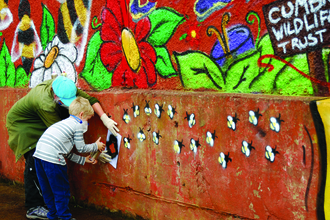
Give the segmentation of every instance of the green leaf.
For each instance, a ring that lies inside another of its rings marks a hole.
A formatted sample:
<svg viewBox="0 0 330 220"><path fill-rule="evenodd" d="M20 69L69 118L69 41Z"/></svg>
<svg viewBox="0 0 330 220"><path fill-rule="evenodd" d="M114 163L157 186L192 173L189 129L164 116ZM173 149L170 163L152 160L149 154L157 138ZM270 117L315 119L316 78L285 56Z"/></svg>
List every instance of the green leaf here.
<svg viewBox="0 0 330 220"><path fill-rule="evenodd" d="M185 33L179 38L180 41L186 38L188 35L189 34Z"/></svg>
<svg viewBox="0 0 330 220"><path fill-rule="evenodd" d="M15 67L12 61L11 62L11 57L7 46L4 40L1 50L0 55L0 87L8 86L13 87L14 87L15 83Z"/></svg>
<svg viewBox="0 0 330 220"><path fill-rule="evenodd" d="M157 58L155 66L158 72L162 77L166 78L174 76L177 76L177 74L172 64L168 50L164 47L155 47Z"/></svg>
<svg viewBox="0 0 330 220"><path fill-rule="evenodd" d="M92 37L89 42L88 45L86 53L86 59L84 68L80 75L83 78L93 87L98 90L103 90L108 88L111 86L111 82L113 73L109 72L108 71L104 66L102 62L100 57L99 50L100 47L103 42L101 39L99 30L92 36Z"/></svg>
<svg viewBox="0 0 330 220"><path fill-rule="evenodd" d="M42 22L40 29L41 45L42 43L43 51L46 47L48 42L52 41L53 38L55 34L55 26L53 17L50 12L44 4L42 4L43 13Z"/></svg>
<svg viewBox="0 0 330 220"><path fill-rule="evenodd" d="M211 60L209 56L201 52L193 51L187 51L179 55L176 51L174 54L178 65L178 69L181 80L184 87L192 89L204 88L211 89L223 89L224 85L223 75L218 65L212 60Z"/></svg>
<svg viewBox="0 0 330 220"><path fill-rule="evenodd" d="M174 33L179 24L181 24L184 20L184 16L172 9L163 7L165 8L159 8L153 11L149 16L149 17L151 24L151 28L148 40L149 44L150 43L154 46L160 46L165 45L172 36Z"/></svg>
<svg viewBox="0 0 330 220"><path fill-rule="evenodd" d="M28 84L30 76L30 74L28 77L23 67L21 66L19 66L16 70L16 74L15 87L23 87Z"/></svg>
<svg viewBox="0 0 330 220"><path fill-rule="evenodd" d="M260 54L257 50L252 53L247 55L240 59L236 59L228 68L225 75L226 75L226 92L250 92L249 88L250 84L253 80L259 73L260 68L258 67L257 63L259 56L260 58Z"/></svg>
<svg viewBox="0 0 330 220"><path fill-rule="evenodd" d="M285 95L313 95L312 82L308 79L303 76L295 70L288 66L287 65L283 71L279 72L274 69L275 73L279 73L276 75L275 88L278 94ZM286 58L286 60L303 72L309 75L309 67L307 64L307 58L306 54L298 54L291 57ZM284 66L282 63L281 62L282 66ZM281 61L276 61L279 62Z"/></svg>

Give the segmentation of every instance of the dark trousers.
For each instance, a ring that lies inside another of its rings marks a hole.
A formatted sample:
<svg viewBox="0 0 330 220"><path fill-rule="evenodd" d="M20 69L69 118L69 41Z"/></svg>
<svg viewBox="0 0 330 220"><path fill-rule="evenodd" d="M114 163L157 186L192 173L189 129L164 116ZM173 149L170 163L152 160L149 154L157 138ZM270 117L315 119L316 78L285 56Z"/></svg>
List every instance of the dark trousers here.
<svg viewBox="0 0 330 220"><path fill-rule="evenodd" d="M25 162L24 178L25 198L25 205L28 209L29 208L40 206L44 206L45 205L40 187L40 185L37 177L36 172L33 154L34 154L35 149L34 149L24 154Z"/></svg>
<svg viewBox="0 0 330 220"><path fill-rule="evenodd" d="M56 219L61 218L59 219L67 220L71 219L71 214L69 209L70 189L67 170L67 166L60 165L51 163L37 158L35 158L35 163L37 174L43 194L45 202L49 210L47 215L48 219Z"/></svg>

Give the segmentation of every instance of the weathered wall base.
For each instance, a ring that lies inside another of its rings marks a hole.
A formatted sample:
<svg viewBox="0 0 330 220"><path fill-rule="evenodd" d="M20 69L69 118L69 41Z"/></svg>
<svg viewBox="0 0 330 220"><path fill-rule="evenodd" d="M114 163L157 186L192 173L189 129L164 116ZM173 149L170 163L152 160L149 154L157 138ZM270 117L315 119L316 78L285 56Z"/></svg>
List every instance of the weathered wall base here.
<svg viewBox="0 0 330 220"><path fill-rule="evenodd" d="M165 91L119 90L110 91L91 94L99 99L103 107L118 124L122 137L130 137L130 148L126 148L122 141L120 150L117 170L108 164L87 165L82 166L69 162L69 169L72 195L83 202L126 212L152 219L230 219L234 218L253 219L317 219L317 198L321 167L315 129L309 107L309 102L316 97L283 97L252 95ZM5 126L6 114L13 104L28 92L24 89L0 89L1 102L0 145L0 174L10 179L23 182L24 161L14 162L14 156L7 143L8 136ZM105 141L107 130L96 115L90 122L90 126L85 138L86 143L94 142L100 135ZM249 121L249 110L256 112L260 114L256 126ZM168 104L176 109L172 120L167 114ZM184 145L179 154L175 151L174 144L176 140ZM155 115L155 103L163 108L160 118ZM134 118L132 104L139 105L139 116ZM131 117L127 125L123 118L125 111ZM145 112L146 102L153 112L148 116ZM278 119L279 127L270 124L273 117ZM213 133L213 147L211 138L207 139L208 132ZM251 145L243 150L242 146L244 141ZM227 166L220 160L221 152L225 156L224 160ZM145 136L145 140L139 139L141 130ZM158 145L152 133L158 133ZM228 116L232 117L234 121L228 122ZM193 122L191 114L195 115L195 123ZM192 138L197 147L191 144ZM267 151L272 148L274 153Z"/></svg>

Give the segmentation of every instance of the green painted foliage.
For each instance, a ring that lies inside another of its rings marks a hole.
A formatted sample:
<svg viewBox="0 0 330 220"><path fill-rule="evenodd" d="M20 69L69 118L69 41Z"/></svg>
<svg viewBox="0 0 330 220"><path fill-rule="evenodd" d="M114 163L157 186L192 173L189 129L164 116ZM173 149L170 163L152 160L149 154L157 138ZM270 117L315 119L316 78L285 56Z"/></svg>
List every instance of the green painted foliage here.
<svg viewBox="0 0 330 220"><path fill-rule="evenodd" d="M152 44L154 46L161 46L165 45L172 36L174 33L176 29L184 20L184 16L180 14L174 10L169 8L159 8L155 10L149 15L149 17L151 24L151 28L150 33L148 38L148 42Z"/></svg>
<svg viewBox="0 0 330 220"><path fill-rule="evenodd" d="M25 87L29 82L29 78L30 80L31 72L28 77L23 67L21 66L19 66L16 70L15 88L16 87Z"/></svg>
<svg viewBox="0 0 330 220"><path fill-rule="evenodd" d="M155 66L159 74L160 75L165 78L171 77L173 76L177 76L177 74L172 64L168 50L164 47L154 47L157 55L157 58Z"/></svg>
<svg viewBox="0 0 330 220"><path fill-rule="evenodd" d="M94 88L101 91L102 90L107 89L111 86L111 82L113 73L108 71L104 66L100 58L100 54L99 51L100 47L103 42L101 39L99 31L96 31L90 40L88 44L87 50L86 53L86 59L84 68L80 75L83 78Z"/></svg>
<svg viewBox="0 0 330 220"><path fill-rule="evenodd" d="M7 46L4 40L1 50L0 55L0 87L8 86L10 87L14 87L15 83L15 67L11 60L11 57Z"/></svg>
<svg viewBox="0 0 330 220"><path fill-rule="evenodd" d="M221 71L217 63L210 59L210 57L205 54L201 52L193 51L188 51L182 54L174 53L177 62L181 80L184 87L191 89L205 88L210 89L220 89L225 86Z"/></svg>
<svg viewBox="0 0 330 220"><path fill-rule="evenodd" d="M40 29L40 34L41 42L43 49L44 51L46 47L48 42L52 41L53 38L55 34L55 25L53 17L50 12L44 4L42 4L43 14L42 19L42 23Z"/></svg>
<svg viewBox="0 0 330 220"><path fill-rule="evenodd" d="M6 87L4 86L13 87L23 87L27 84L29 80L29 76L26 75L25 71L21 66L16 69L18 70L15 70L15 68L14 64L11 60L11 56L9 52L8 48L4 40L1 50L0 55L0 87Z"/></svg>
<svg viewBox="0 0 330 220"><path fill-rule="evenodd" d="M261 62L270 64L275 67L270 73L268 68L258 67L258 61L261 56L274 53L268 33L259 40L256 49L248 51L234 58L227 60L223 67L219 67L208 55L193 51L188 51L182 54L175 53L179 69L178 71L184 87L192 89L205 88L209 88L221 90L226 92L278 94L285 95L313 95L313 90L311 81L286 64L274 58L267 58ZM305 73L309 75L309 69L306 54L298 54L284 59ZM323 56L326 68L328 72L327 61L329 55L330 49L323 49Z"/></svg>

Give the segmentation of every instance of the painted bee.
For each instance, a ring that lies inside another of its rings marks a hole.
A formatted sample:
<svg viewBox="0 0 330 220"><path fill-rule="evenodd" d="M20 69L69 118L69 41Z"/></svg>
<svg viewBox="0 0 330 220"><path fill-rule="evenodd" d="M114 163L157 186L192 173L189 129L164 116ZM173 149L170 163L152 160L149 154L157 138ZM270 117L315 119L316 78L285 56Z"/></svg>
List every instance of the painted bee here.
<svg viewBox="0 0 330 220"><path fill-rule="evenodd" d="M276 145L274 149L269 146L266 146L265 151L266 151L265 154L266 159L273 163L275 159L276 154L279 154L278 150L277 152L276 149L277 148Z"/></svg>
<svg viewBox="0 0 330 220"><path fill-rule="evenodd" d="M33 22L30 17L30 4L28 0L21 0L19 4L18 12L18 16L20 21L16 28L11 50L11 58L12 62L14 62L21 57L22 62L23 64L23 68L27 74L29 74L34 58L38 56L42 52L42 48L41 43Z"/></svg>
<svg viewBox="0 0 330 220"><path fill-rule="evenodd" d="M281 121L282 122L283 122L285 121L280 119L281 115L280 113L279 116L280 117L274 118L276 117L271 117L270 120L270 129L278 133L280 130Z"/></svg>
<svg viewBox="0 0 330 220"><path fill-rule="evenodd" d="M161 114L164 110L163 111L163 106L164 105L160 106L156 103L155 105L155 109L154 112L157 117L157 118L161 118Z"/></svg>
<svg viewBox="0 0 330 220"><path fill-rule="evenodd" d="M58 14L58 20L57 33L59 38L63 44L70 43L68 42L75 44L78 52L77 58L75 62L78 67L84 55L84 50L87 42L88 32L90 17L92 0L58 0L61 4Z"/></svg>
<svg viewBox="0 0 330 220"><path fill-rule="evenodd" d="M138 134L137 135L137 136L141 143L142 142L146 139L146 137L143 131L143 127L142 129L140 128L139 127L140 130Z"/></svg>
<svg viewBox="0 0 330 220"><path fill-rule="evenodd" d="M197 149L200 145L201 146L199 142L199 138L197 141L192 138L191 139L190 144L190 148L194 153L195 154L197 153Z"/></svg>
<svg viewBox="0 0 330 220"><path fill-rule="evenodd" d="M259 113L259 107L258 110L255 112L251 110L249 112L249 122L255 126L258 124L258 120L260 116L261 116L263 115Z"/></svg>
<svg viewBox="0 0 330 220"><path fill-rule="evenodd" d="M151 108L149 106L149 102L151 101L146 101L145 99L146 105L144 109L145 112L147 116L151 116L150 115L152 112Z"/></svg>
<svg viewBox="0 0 330 220"><path fill-rule="evenodd" d="M4 30L9 27L13 20L13 16L11 12L8 7L8 0L0 0L0 31Z"/></svg>
<svg viewBox="0 0 330 220"><path fill-rule="evenodd" d="M235 112L235 117L229 116L227 118L227 124L228 128L232 129L234 132L236 129L236 125L237 121L239 121L238 117L237 119L237 115Z"/></svg>
<svg viewBox="0 0 330 220"><path fill-rule="evenodd" d="M218 158L218 162L221 164L223 168L226 168L229 161L232 162L232 160L229 156L229 151L227 155L226 155L222 152L221 152Z"/></svg>
<svg viewBox="0 0 330 220"><path fill-rule="evenodd" d="M127 125L129 123L131 119L127 112L129 110L127 109L123 109L124 111L123 120Z"/></svg>
<svg viewBox="0 0 330 220"><path fill-rule="evenodd" d="M128 137L124 137L123 142L124 140L124 146L129 149L130 149L130 141L132 140L129 136L128 134Z"/></svg>
<svg viewBox="0 0 330 220"><path fill-rule="evenodd" d="M133 113L134 117L135 117L139 116L140 112L139 107L138 105L134 105L134 101L132 104L132 107L131 108L133 109Z"/></svg>
<svg viewBox="0 0 330 220"><path fill-rule="evenodd" d="M242 149L241 147L242 153L246 155L246 157L249 157L252 149L256 149L252 146L252 140L251 143L249 143L244 140L242 142Z"/></svg>
<svg viewBox="0 0 330 220"><path fill-rule="evenodd" d="M159 130L157 134L157 132L153 132L153 141L157 146L159 143L159 138L162 137L159 133Z"/></svg>
<svg viewBox="0 0 330 220"><path fill-rule="evenodd" d="M214 145L215 138L219 138L215 135L216 131L214 129L214 133L212 133L209 131L207 131L206 136L206 141L212 148Z"/></svg>
<svg viewBox="0 0 330 220"><path fill-rule="evenodd" d="M187 111L186 113L186 117L183 119L187 119L189 127L192 128L192 125L193 127L196 123L195 119L195 115L193 113L189 115Z"/></svg>
<svg viewBox="0 0 330 220"><path fill-rule="evenodd" d="M178 140L175 140L174 143L174 151L178 154L182 153L181 152L182 147L186 147L183 145L183 139L180 143Z"/></svg>
<svg viewBox="0 0 330 220"><path fill-rule="evenodd" d="M174 108L170 105L168 105L168 108L167 113L170 118L173 119L175 112L176 114L175 108Z"/></svg>

